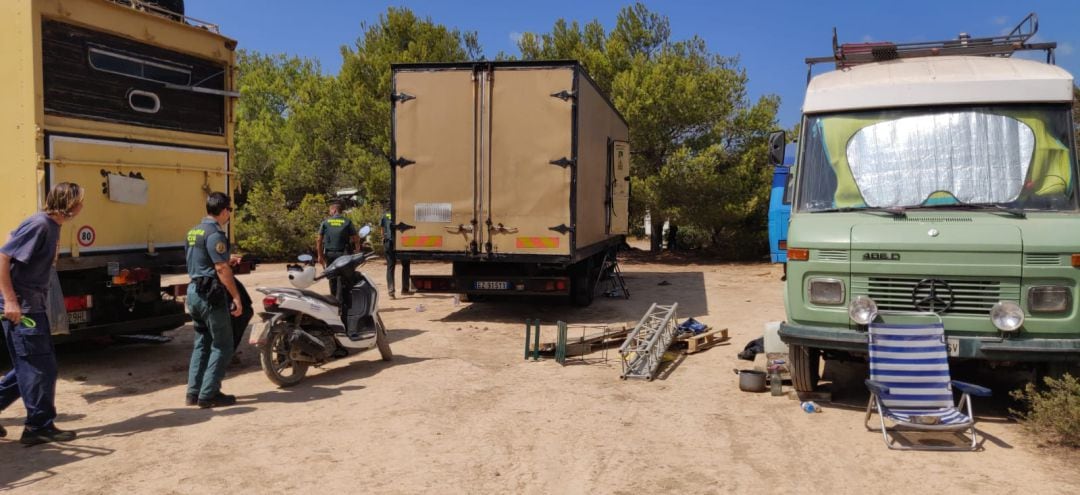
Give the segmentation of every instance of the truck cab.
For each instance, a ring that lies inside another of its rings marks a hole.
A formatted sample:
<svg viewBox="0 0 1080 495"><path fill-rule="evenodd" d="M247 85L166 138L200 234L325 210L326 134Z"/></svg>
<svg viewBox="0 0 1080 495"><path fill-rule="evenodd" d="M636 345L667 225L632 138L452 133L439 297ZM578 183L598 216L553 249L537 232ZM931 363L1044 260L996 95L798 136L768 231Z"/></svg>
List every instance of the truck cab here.
<svg viewBox="0 0 1080 495"><path fill-rule="evenodd" d="M787 281L784 295L787 319L778 333L790 348L795 389L809 392L818 384L820 359L844 359L867 353L867 326L876 322L903 323L943 322L951 358L1000 363L1076 363L1080 355L1080 318L1076 294L1080 277L1080 209L1078 202L1076 146L1071 116L1073 76L1050 63L1009 57L1014 50L1043 49L1051 62L1054 43L1027 44L1035 29L998 37L905 45L833 46L837 69L811 78L805 97L788 243Z"/></svg>

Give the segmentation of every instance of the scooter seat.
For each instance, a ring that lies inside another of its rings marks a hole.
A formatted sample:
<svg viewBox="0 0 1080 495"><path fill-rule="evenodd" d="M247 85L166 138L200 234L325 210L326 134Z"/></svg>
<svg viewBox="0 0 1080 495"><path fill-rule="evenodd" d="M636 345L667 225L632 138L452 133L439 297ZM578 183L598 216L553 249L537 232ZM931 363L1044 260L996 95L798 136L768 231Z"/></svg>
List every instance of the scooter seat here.
<svg viewBox="0 0 1080 495"><path fill-rule="evenodd" d="M314 298L332 306L338 306L339 302L336 298L318 293L310 290L298 289L304 296Z"/></svg>

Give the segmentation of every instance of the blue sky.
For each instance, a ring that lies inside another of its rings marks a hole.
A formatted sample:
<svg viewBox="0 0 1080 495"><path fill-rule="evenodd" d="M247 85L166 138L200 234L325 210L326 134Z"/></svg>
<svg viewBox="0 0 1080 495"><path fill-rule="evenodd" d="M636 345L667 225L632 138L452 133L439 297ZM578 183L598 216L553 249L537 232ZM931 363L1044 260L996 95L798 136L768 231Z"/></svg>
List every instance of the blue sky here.
<svg viewBox="0 0 1080 495"><path fill-rule="evenodd" d="M918 41L952 39L962 31L977 37L1004 34L1032 10L1039 15L1038 41L1057 41L1057 63L1075 76L1080 74L1080 0L1029 0L1024 2L996 0L906 0L896 1L776 0L770 1L688 0L643 2L653 11L670 17L674 40L698 35L704 39L712 52L727 56L738 56L750 79L748 89L752 99L768 93L781 96L780 124L788 128L798 121L806 79L805 57L830 55L832 27L838 28L841 41ZM427 0L388 2L332 0L187 0L187 14L220 25L222 33L238 40L241 47L267 53L285 53L319 60L325 73L336 74L341 63L340 46L353 45L361 32L361 23L374 24L388 6L404 6L436 22L465 31L477 31L486 56L493 57L500 51L517 54L515 38L520 32L548 32L558 17L585 23L597 18L609 31L620 8L633 2L598 0L495 1L491 0Z"/></svg>

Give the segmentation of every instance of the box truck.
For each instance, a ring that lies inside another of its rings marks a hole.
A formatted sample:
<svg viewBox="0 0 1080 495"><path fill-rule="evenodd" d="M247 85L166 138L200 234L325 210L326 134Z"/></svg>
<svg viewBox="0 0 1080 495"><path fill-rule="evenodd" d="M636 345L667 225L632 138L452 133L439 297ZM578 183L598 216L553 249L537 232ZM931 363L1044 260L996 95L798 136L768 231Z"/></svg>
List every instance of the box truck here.
<svg viewBox="0 0 1080 495"><path fill-rule="evenodd" d="M393 66L391 164L393 243L397 258L406 264L415 260L438 260L452 263L452 275L404 276L415 292L461 293L473 298L491 294L570 296L577 305L589 305L599 279L612 271L617 250L627 235L630 168L628 124L577 61L541 61L537 62L486 62L443 64L397 64Z"/></svg>
<svg viewBox="0 0 1080 495"><path fill-rule="evenodd" d="M183 241L187 230L204 216L207 192L228 190L233 145L232 110L235 41L218 34L217 26L185 16L181 2L129 0L6 0L0 3L0 59L5 75L0 82L0 144L5 193L0 199L0 231L8 232L41 207L49 187L60 182L76 182L86 189L83 213L62 227L57 268L64 305L51 308L53 326L67 324L71 339L94 335L154 333L184 325L186 315L176 289L186 286L186 278L174 287L162 284L162 274L184 271Z"/></svg>

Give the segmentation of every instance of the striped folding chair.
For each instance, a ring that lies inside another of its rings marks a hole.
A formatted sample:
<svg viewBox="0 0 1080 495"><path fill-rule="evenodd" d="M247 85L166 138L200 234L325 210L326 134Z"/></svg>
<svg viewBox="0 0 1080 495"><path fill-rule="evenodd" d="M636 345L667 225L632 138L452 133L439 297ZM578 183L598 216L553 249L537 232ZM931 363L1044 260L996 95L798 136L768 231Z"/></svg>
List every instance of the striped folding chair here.
<svg viewBox="0 0 1080 495"><path fill-rule="evenodd" d="M880 418L880 426L885 443L890 449L905 450L976 450L977 440L970 396L986 397L991 395L990 389L950 379L944 328L941 323L910 325L872 323L870 327L869 352L870 377L865 382L871 394L864 423L868 430L874 431L868 423L875 408ZM905 446L891 440L887 432L897 430L970 432L970 446ZM964 394L957 403L953 403L953 387ZM886 419L895 424L892 428L886 428Z"/></svg>

